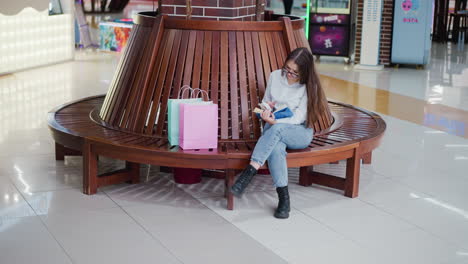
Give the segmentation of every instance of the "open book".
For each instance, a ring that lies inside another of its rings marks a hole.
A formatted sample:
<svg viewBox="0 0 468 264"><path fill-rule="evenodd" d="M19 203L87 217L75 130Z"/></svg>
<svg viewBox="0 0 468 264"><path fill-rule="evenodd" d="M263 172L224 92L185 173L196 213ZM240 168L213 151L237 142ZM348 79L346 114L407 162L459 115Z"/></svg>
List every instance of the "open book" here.
<svg viewBox="0 0 468 264"><path fill-rule="evenodd" d="M272 109L272 112L275 117L275 119L278 119L291 117L293 116L293 112L285 105L277 105L279 106L274 106L276 107ZM267 104L263 103L258 105L260 106L258 107L257 107L252 111L260 118L261 113L263 113L263 111L271 109L269 106L267 107L264 106Z"/></svg>

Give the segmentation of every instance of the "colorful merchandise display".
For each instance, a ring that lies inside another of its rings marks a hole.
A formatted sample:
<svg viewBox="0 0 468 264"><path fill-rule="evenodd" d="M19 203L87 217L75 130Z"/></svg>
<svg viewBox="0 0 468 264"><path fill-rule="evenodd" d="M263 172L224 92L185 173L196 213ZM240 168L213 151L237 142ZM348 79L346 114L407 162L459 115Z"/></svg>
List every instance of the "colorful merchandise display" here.
<svg viewBox="0 0 468 264"><path fill-rule="evenodd" d="M309 41L312 51L316 55L338 56L349 57L350 28L351 22L350 7L351 3L349 0L331 1L321 1L313 0L310 7L309 30Z"/></svg>
<svg viewBox="0 0 468 264"><path fill-rule="evenodd" d="M348 56L349 50L349 15L327 14L312 14L311 19L310 34L309 41L311 45L313 53L319 55Z"/></svg>
<svg viewBox="0 0 468 264"><path fill-rule="evenodd" d="M99 24L100 32L100 49L107 51L114 51L118 52L122 51L126 44L130 34L132 28L132 24L127 23L107 22L102 22Z"/></svg>

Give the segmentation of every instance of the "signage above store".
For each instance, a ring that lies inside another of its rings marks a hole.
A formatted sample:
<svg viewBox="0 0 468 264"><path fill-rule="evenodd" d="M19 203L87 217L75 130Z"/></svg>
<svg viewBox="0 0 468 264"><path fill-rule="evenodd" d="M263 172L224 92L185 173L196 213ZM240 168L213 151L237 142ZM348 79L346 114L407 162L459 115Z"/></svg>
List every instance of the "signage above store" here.
<svg viewBox="0 0 468 264"><path fill-rule="evenodd" d="M24 9L28 8L32 8L40 12L48 10L50 0L16 0L12 1L8 0L4 0L0 1L0 14L6 15L9 16L15 15L19 13Z"/></svg>

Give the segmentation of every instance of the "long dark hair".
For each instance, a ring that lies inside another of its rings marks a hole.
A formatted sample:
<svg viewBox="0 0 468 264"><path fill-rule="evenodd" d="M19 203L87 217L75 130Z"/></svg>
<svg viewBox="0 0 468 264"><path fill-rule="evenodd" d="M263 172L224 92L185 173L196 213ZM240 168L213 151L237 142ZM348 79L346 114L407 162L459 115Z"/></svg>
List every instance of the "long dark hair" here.
<svg viewBox="0 0 468 264"><path fill-rule="evenodd" d="M312 53L306 48L302 47L294 50L288 55L285 62L284 67L289 60L297 64L299 73L299 84L306 84L306 89L308 100L306 123L306 127L313 127L314 123L318 120L320 115L326 111L327 107L327 102L326 97L321 85L320 80L317 74Z"/></svg>

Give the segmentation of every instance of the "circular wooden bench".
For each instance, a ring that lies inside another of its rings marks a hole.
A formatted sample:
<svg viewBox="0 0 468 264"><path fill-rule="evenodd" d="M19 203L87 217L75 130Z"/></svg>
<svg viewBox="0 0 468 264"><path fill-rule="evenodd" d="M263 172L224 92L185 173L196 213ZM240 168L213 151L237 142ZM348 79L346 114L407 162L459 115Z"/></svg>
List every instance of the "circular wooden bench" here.
<svg viewBox="0 0 468 264"><path fill-rule="evenodd" d="M138 183L139 164L152 164L161 166L225 170L227 209L233 209L233 197L228 190L233 183L236 170L242 169L248 164L251 153L261 132L261 123L251 110L261 101L270 72L281 67L288 53L297 47L309 46L303 32L304 21L300 19L281 18L277 21L258 22L194 21L169 18L151 13L140 13L137 18L129 41L107 95L86 98L60 106L49 113L48 122L56 143L56 159L63 159L64 155L81 153L83 157L84 177L83 189L86 194L94 194L99 187L128 181ZM288 167L300 167L300 184L305 186L314 183L342 190L347 197L356 197L358 193L360 160L370 163L372 150L378 146L385 130L385 122L376 114L349 105L328 101L328 109L314 125L315 135L309 147L303 150L288 151L287 159ZM167 100L176 96L182 86L186 84L207 91L213 101L219 104L219 143L217 149L197 150L183 150L176 146L169 146L167 138ZM127 161L125 169L103 175L97 175L97 164L99 155ZM346 177L326 175L312 170L313 165L339 161L347 160Z"/></svg>

